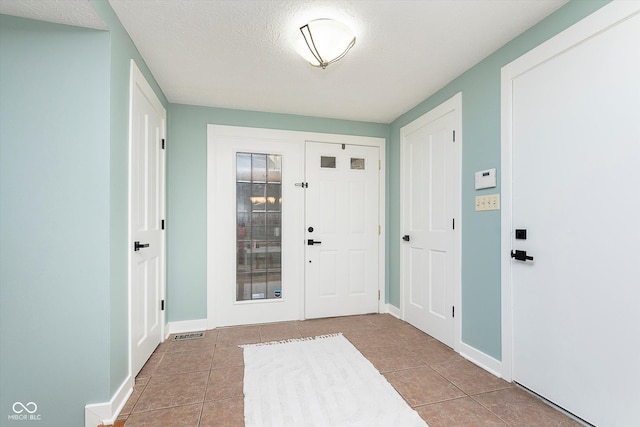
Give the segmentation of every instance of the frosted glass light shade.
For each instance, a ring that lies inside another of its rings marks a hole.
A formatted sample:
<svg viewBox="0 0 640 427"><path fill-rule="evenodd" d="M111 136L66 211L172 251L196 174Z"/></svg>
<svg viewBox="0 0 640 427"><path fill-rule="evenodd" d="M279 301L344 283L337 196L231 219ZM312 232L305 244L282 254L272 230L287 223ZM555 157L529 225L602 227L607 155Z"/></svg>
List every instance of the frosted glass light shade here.
<svg viewBox="0 0 640 427"><path fill-rule="evenodd" d="M299 28L309 49L308 53L305 51L303 55L313 66L325 68L330 64L344 57L354 44L356 40L355 36L349 27L339 22L329 19L316 19Z"/></svg>

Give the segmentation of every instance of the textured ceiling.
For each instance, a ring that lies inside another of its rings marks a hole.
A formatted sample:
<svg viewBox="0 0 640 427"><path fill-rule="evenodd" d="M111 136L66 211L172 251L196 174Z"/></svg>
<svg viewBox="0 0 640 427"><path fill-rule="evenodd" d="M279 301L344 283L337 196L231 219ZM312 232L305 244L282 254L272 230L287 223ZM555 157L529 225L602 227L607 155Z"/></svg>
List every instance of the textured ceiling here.
<svg viewBox="0 0 640 427"><path fill-rule="evenodd" d="M422 101L510 40L547 16L569 0L108 0L144 58L170 103L208 106L388 123ZM336 18L353 28L358 42L345 58L324 70L310 66L296 51L303 41L298 28L314 18ZM0 13L20 14L7 12L7 4L19 5L36 19L53 20L46 18L45 8L58 19L53 22L73 21L74 15L85 14L89 0L0 0ZM62 22L74 25L92 26L81 23ZM92 20L76 16L78 21Z"/></svg>
<svg viewBox="0 0 640 427"><path fill-rule="evenodd" d="M507 42L564 4L567 0L469 0L423 1L266 0L207 1L189 0L109 0L112 6L139 49L170 102L388 123L420 102ZM303 41L298 28L310 20L325 17L339 20L350 26L358 36L356 44L346 57L324 70L312 67L297 54L296 45Z"/></svg>
<svg viewBox="0 0 640 427"><path fill-rule="evenodd" d="M3 14L69 25L79 26L103 30L107 29L106 25L102 21L88 0L0 0L0 13Z"/></svg>

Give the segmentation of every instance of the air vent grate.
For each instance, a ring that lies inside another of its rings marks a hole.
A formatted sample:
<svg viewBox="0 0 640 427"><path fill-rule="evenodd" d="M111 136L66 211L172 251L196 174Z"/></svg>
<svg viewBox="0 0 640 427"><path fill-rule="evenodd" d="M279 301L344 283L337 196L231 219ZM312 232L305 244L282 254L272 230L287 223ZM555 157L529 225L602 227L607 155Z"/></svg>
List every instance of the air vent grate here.
<svg viewBox="0 0 640 427"><path fill-rule="evenodd" d="M196 332L198 333L179 334L174 336L173 340L175 341L184 340L196 339L203 338L204 336L204 332Z"/></svg>

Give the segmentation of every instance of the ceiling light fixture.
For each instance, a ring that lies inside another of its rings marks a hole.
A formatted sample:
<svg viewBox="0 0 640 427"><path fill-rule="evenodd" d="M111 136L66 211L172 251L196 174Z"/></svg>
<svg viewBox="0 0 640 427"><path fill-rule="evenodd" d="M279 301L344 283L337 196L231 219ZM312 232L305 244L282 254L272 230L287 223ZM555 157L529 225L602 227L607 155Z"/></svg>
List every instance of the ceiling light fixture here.
<svg viewBox="0 0 640 427"><path fill-rule="evenodd" d="M344 57L347 53L354 45L356 40L355 36L349 27L339 22L329 19L316 19L299 28L302 34L312 56L304 55L311 65L325 69L328 65L333 63Z"/></svg>

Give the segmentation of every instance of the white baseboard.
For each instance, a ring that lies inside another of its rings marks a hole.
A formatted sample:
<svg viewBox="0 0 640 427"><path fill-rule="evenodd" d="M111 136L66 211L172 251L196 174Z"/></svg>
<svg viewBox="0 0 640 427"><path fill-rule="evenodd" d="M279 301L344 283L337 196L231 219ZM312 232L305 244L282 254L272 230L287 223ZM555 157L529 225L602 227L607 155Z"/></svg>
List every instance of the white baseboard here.
<svg viewBox="0 0 640 427"><path fill-rule="evenodd" d="M388 313L399 319L401 319L401 310L398 308L390 304L386 304L387 308L387 313Z"/></svg>
<svg viewBox="0 0 640 427"><path fill-rule="evenodd" d="M194 320L171 322L168 323L167 334L166 338L171 334L192 332L199 331L204 331L208 329L208 324L207 319L197 319L199 320Z"/></svg>
<svg viewBox="0 0 640 427"><path fill-rule="evenodd" d="M460 355L466 359L487 371L500 378L504 378L502 371L503 369L502 362L462 342L460 344Z"/></svg>
<svg viewBox="0 0 640 427"><path fill-rule="evenodd" d="M114 424L117 418L133 391L134 382L132 377L128 376L109 402L94 404L89 404L85 406L85 427L95 427L101 425L107 425Z"/></svg>

